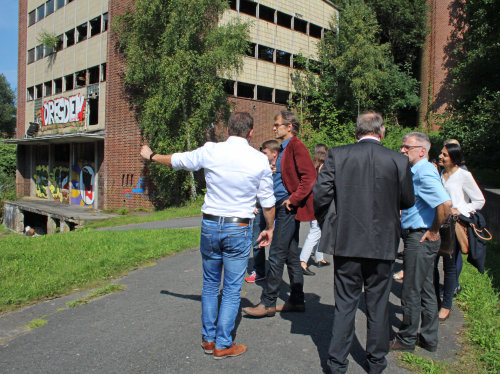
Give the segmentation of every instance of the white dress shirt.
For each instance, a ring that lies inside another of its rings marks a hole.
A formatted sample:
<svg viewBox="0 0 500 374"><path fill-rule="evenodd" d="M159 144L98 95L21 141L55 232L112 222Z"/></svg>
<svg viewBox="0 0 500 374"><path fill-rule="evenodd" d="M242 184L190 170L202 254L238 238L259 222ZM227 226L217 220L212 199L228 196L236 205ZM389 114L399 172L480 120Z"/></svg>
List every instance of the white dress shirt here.
<svg viewBox="0 0 500 374"><path fill-rule="evenodd" d="M265 208L273 207L275 203L272 174L267 157L250 146L247 140L241 137L231 136L224 142L216 143L208 142L203 146L193 151L173 154L171 160L173 169L182 169L194 171L204 168L207 190L204 204L201 209L203 213L227 217L254 218L254 210L257 198L261 206Z"/></svg>
<svg viewBox="0 0 500 374"><path fill-rule="evenodd" d="M443 177L443 173L441 173L441 179L444 187L450 196L452 203L452 207L458 210L464 216L469 217L471 213L481 209L485 203L485 199L481 191L470 172L459 167L455 172L448 177L447 181L444 181Z"/></svg>

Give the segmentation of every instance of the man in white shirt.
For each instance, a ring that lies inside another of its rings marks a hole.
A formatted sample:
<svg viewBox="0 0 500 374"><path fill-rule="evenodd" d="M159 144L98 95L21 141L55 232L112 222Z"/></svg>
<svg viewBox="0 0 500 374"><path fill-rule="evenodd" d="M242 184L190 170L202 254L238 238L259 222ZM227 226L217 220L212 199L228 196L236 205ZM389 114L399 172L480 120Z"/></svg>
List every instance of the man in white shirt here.
<svg viewBox="0 0 500 374"><path fill-rule="evenodd" d="M203 264L202 319L202 347L206 354L213 354L215 359L237 356L247 351L246 345L233 345L232 334L241 299L241 289L252 244L252 222L256 198L262 206L267 227L259 235L260 246L265 247L272 242L275 207L272 175L267 157L250 146L248 140L253 136L253 119L247 112L235 112L230 116L228 124L228 138L225 142L217 143L208 142L203 146L193 151L168 155L156 154L146 145L141 148L141 156L146 159L179 169L195 171L204 168L207 190L202 208L203 215L200 246ZM221 308L217 308L219 289L223 269L224 275Z"/></svg>

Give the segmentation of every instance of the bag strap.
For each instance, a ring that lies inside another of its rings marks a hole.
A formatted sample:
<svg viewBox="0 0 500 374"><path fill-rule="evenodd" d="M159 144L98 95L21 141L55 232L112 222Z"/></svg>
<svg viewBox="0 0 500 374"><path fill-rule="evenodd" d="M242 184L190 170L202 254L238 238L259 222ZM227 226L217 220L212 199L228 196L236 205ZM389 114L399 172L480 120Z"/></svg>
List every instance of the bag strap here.
<svg viewBox="0 0 500 374"><path fill-rule="evenodd" d="M482 230L478 229L474 223L469 224L472 226L477 237L478 237L483 240L488 241L492 239L493 237L491 233L486 229L488 228L483 228ZM483 231L487 233L489 236L489 238L487 238L483 237L480 233L483 233Z"/></svg>

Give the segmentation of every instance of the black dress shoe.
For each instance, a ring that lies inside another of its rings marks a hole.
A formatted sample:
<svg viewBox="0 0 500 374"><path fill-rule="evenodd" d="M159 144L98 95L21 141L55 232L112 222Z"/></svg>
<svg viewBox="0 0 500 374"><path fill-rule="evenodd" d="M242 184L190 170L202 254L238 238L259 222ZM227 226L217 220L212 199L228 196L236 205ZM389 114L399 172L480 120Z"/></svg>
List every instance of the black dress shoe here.
<svg viewBox="0 0 500 374"><path fill-rule="evenodd" d="M396 338L390 342L390 351L404 351L413 352L415 348L415 346L413 345L407 345L401 342Z"/></svg>
<svg viewBox="0 0 500 374"><path fill-rule="evenodd" d="M423 349L424 349L430 352L436 352L437 350L437 346L435 345L431 345L425 342L425 340L420 336L422 335L418 334L417 341L416 345Z"/></svg>
<svg viewBox="0 0 500 374"><path fill-rule="evenodd" d="M331 265L329 264L331 263L326 260L322 260L324 261L319 261L314 264L318 267L318 268L327 266Z"/></svg>
<svg viewBox="0 0 500 374"><path fill-rule="evenodd" d="M316 274L313 272L307 267L308 268L302 268L302 271L304 275L313 276Z"/></svg>

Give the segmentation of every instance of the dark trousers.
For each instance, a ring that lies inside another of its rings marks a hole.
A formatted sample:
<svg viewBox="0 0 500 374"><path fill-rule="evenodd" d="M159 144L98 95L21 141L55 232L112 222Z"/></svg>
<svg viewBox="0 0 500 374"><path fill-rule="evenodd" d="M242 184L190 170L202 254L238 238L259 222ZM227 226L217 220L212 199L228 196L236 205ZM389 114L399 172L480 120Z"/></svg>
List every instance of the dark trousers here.
<svg viewBox="0 0 500 374"><path fill-rule="evenodd" d="M403 313L403 321L399 331L397 337L403 344L410 345L415 345L419 328L420 326L420 334L425 343L436 346L438 343L438 308L436 295L433 281L434 275L435 261L440 244L440 240L433 242L427 240L422 243L420 241L424 233L422 232L414 232L407 235L404 239L404 273L401 302Z"/></svg>
<svg viewBox="0 0 500 374"><path fill-rule="evenodd" d="M255 271L257 275L261 276L265 276L266 271L265 266L265 247L259 247L259 242L258 244L257 239L262 231L266 228L266 222L263 213L262 208L258 208L258 213L255 217L253 223L252 241L253 253L253 271Z"/></svg>
<svg viewBox="0 0 500 374"><path fill-rule="evenodd" d="M293 304L304 304L303 281L303 275L300 263L300 251L298 245L300 223L295 219L296 211L288 211L285 206L278 203L276 206L276 217L273 238L269 252L269 267L265 286L261 298L261 303L266 306L271 307L276 305L283 274L285 263L287 266L290 282L291 293L288 301Z"/></svg>
<svg viewBox="0 0 500 374"><path fill-rule="evenodd" d="M389 298L392 280L393 262L394 261L334 256L334 289L335 303L332 336L329 351L328 367L331 373L343 373L347 372L348 362L347 357L349 353L355 333L355 317L360 297L364 286L366 305L367 327L367 335L366 348L368 364L370 373L380 373L386 368L387 364L385 357L389 350L390 329L389 318Z"/></svg>

